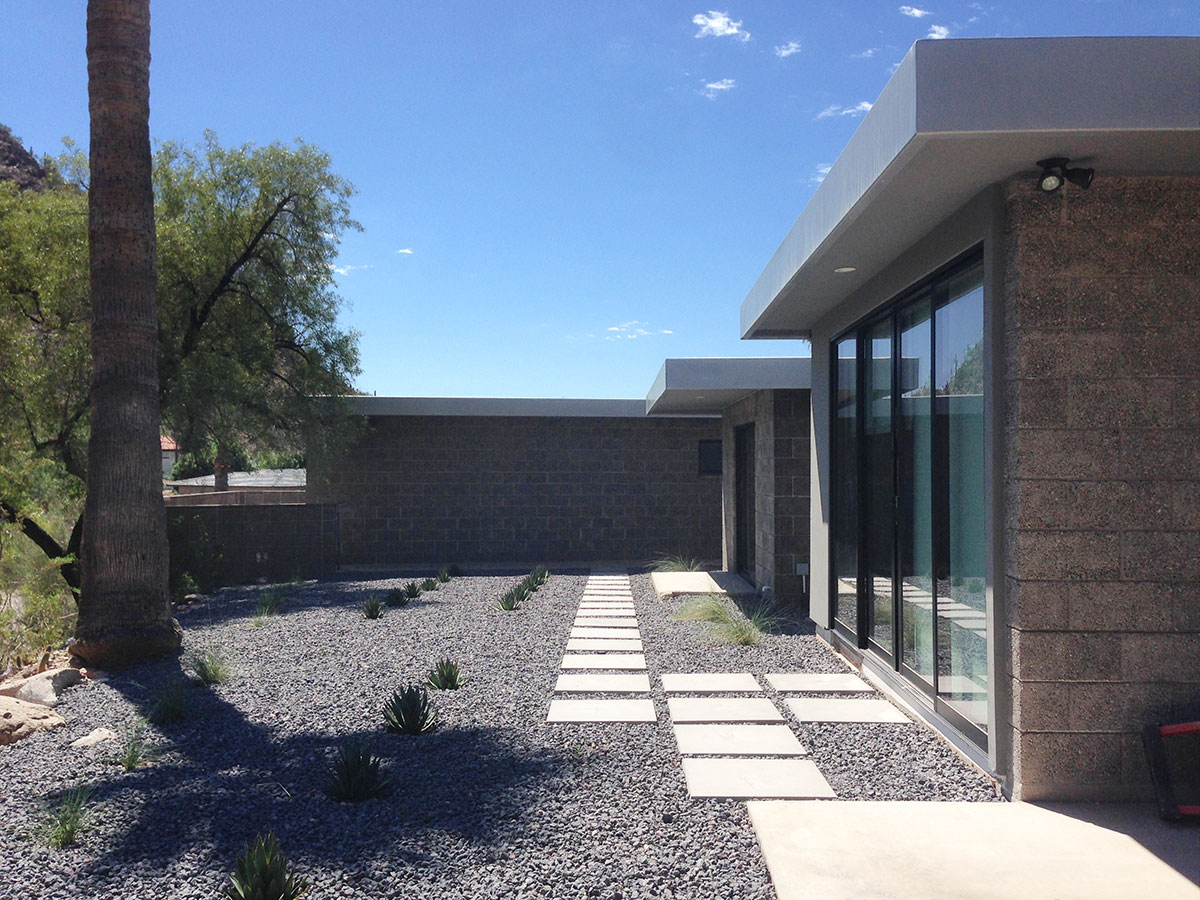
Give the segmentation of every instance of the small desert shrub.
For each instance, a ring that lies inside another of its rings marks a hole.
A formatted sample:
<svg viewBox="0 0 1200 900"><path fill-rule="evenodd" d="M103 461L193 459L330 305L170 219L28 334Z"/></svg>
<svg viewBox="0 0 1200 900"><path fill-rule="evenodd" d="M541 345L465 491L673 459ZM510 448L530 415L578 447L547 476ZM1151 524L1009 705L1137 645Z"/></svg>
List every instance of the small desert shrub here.
<svg viewBox="0 0 1200 900"><path fill-rule="evenodd" d="M381 759L373 753L373 748L368 744L348 740L340 746L328 770L324 785L325 792L333 799L339 802L361 802L381 795L389 789L391 781L381 770Z"/></svg>
<svg viewBox="0 0 1200 900"><path fill-rule="evenodd" d="M385 705L383 713L387 729L394 732L409 734L422 734L435 730L437 723L437 716L426 689L418 685L410 684L395 693Z"/></svg>
<svg viewBox="0 0 1200 900"><path fill-rule="evenodd" d="M422 588L420 584L416 582L410 582L405 584L403 590L408 599L415 600L419 598L422 592Z"/></svg>
<svg viewBox="0 0 1200 900"><path fill-rule="evenodd" d="M725 601L720 595L710 594L685 602L671 617L676 620L703 621L713 624L712 634L724 642L745 646L759 643L764 632L773 631L779 621L768 604L760 604L743 614L732 604Z"/></svg>
<svg viewBox="0 0 1200 900"><path fill-rule="evenodd" d="M227 682L231 674L229 662L218 652L210 650L195 652L188 656L186 663L198 680L207 686Z"/></svg>
<svg viewBox="0 0 1200 900"><path fill-rule="evenodd" d="M149 720L156 725L174 724L182 721L187 717L189 710L189 685L182 681L173 681L163 688L151 709L149 716Z"/></svg>
<svg viewBox="0 0 1200 900"><path fill-rule="evenodd" d="M257 609L257 615L261 617L273 616L278 614L286 598L286 593L282 590L277 588L273 588L264 591L261 593Z"/></svg>
<svg viewBox="0 0 1200 900"><path fill-rule="evenodd" d="M441 690L456 690L464 684L466 680L462 677L458 664L447 658L438 662L428 675L426 684L429 688Z"/></svg>
<svg viewBox="0 0 1200 900"><path fill-rule="evenodd" d="M126 771L132 771L143 767L151 762L153 758L153 753L146 739L144 721L137 720L125 730L120 748L115 759Z"/></svg>
<svg viewBox="0 0 1200 900"><path fill-rule="evenodd" d="M244 853L238 857L234 873L231 877L231 884L223 889L223 896L229 900L295 900L305 894L309 888L308 882L296 874L290 862L284 854L277 838L273 832L266 835L260 835L246 844Z"/></svg>
<svg viewBox="0 0 1200 900"><path fill-rule="evenodd" d="M448 567L447 571L450 576L455 578L464 576L463 570L457 565L452 565Z"/></svg>
<svg viewBox="0 0 1200 900"><path fill-rule="evenodd" d="M448 568L443 567L439 572L437 576L437 581L441 583L448 583L452 577Z"/></svg>
<svg viewBox="0 0 1200 900"><path fill-rule="evenodd" d="M367 598L362 607L362 614L364 618L371 620L379 619L383 613L383 606L377 595L371 593Z"/></svg>
<svg viewBox="0 0 1200 900"><path fill-rule="evenodd" d="M87 824L94 810L91 804L92 788L81 786L64 792L58 804L47 808L44 819L39 828L39 835L46 844L55 849L60 849L74 844L80 830Z"/></svg>
<svg viewBox="0 0 1200 900"><path fill-rule="evenodd" d="M386 604L391 607L401 607L405 606L409 603L409 599L403 588L391 588L386 595Z"/></svg>
<svg viewBox="0 0 1200 900"><path fill-rule="evenodd" d="M435 578L425 578L419 585L423 592L429 592L437 590L439 583Z"/></svg>
<svg viewBox="0 0 1200 900"><path fill-rule="evenodd" d="M653 571L662 572L703 571L703 564L701 560L694 557L678 554L672 555L663 555L650 561L650 567Z"/></svg>
<svg viewBox="0 0 1200 900"><path fill-rule="evenodd" d="M719 594L707 594L684 602L670 617L676 620L691 621L703 621L718 624L726 624L735 621L736 617L729 605L724 602Z"/></svg>

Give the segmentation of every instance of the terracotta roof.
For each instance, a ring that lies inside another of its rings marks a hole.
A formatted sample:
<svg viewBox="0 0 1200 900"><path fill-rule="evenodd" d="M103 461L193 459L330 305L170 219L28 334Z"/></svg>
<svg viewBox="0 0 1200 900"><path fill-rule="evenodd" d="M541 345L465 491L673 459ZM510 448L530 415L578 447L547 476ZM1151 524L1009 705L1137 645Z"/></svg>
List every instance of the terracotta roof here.
<svg viewBox="0 0 1200 900"><path fill-rule="evenodd" d="M168 436L164 435L160 437L160 446L162 451L179 451L179 446L175 440Z"/></svg>

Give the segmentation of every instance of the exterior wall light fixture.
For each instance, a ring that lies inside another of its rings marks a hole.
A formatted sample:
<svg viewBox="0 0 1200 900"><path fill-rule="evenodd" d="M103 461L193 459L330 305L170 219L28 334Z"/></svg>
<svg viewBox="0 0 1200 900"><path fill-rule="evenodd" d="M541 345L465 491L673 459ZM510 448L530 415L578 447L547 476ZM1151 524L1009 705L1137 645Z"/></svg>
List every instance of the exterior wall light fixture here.
<svg viewBox="0 0 1200 900"><path fill-rule="evenodd" d="M1036 164L1042 170L1038 180L1038 186L1041 191L1048 193L1053 193L1060 189L1065 180L1085 189L1089 187L1093 179L1095 170L1091 168L1069 168L1069 158L1059 157L1040 160Z"/></svg>
<svg viewBox="0 0 1200 900"><path fill-rule="evenodd" d="M856 266L840 266L833 269L836 274L847 274L856 271Z"/></svg>

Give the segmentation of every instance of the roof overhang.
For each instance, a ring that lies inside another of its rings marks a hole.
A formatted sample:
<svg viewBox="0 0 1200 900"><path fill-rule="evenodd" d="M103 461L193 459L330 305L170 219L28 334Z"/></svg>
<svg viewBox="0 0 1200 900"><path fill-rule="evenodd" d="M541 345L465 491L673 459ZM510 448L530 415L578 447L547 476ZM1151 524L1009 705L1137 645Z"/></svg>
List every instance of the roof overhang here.
<svg viewBox="0 0 1200 900"><path fill-rule="evenodd" d="M741 305L742 338L808 338L814 323L986 187L1022 173L1037 174L1036 160L1059 155L1096 169L1098 176L1200 174L1200 37L1132 37L1128 38L1006 38L971 40L918 41L910 50ZM836 273L835 268L853 266L854 272Z"/></svg>
<svg viewBox="0 0 1200 900"><path fill-rule="evenodd" d="M811 389L811 359L798 357L779 358L678 358L665 360L645 401L645 410L648 415L716 414L754 392L769 389Z"/></svg>
<svg viewBox="0 0 1200 900"><path fill-rule="evenodd" d="M438 397L400 397L355 396L345 398L351 414L374 416L461 416L645 418L645 408L643 401L635 399L506 398Z"/></svg>

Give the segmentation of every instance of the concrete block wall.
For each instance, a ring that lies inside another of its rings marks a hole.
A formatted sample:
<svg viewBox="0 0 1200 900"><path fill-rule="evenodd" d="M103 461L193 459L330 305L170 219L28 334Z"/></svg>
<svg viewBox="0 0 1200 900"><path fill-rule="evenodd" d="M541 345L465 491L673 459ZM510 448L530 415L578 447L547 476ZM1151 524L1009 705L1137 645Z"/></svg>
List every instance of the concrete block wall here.
<svg viewBox="0 0 1200 900"><path fill-rule="evenodd" d="M342 560L348 564L378 565L504 562L516 564L561 561L646 560L659 553L683 553L715 560L720 548L720 481L699 474L699 440L720 437L720 421L715 418L664 418L400 415L371 417L365 437L340 460L309 459L308 496L341 506Z"/></svg>
<svg viewBox="0 0 1200 900"><path fill-rule="evenodd" d="M1200 219L1200 178L1107 178L1100 174L1087 192L1068 185L1059 194L1042 194L1026 177L1007 185L1003 357L1004 594L1012 651L1003 674L1012 680L1014 797L1113 799L1150 796L1150 787L1138 731L1147 723L1200 717Z"/></svg>
<svg viewBox="0 0 1200 900"><path fill-rule="evenodd" d="M735 428L752 422L755 427L755 586L770 588L777 602L807 609L808 601L801 576L796 575L796 564L809 562L810 448L809 444L810 392L806 390L759 390L723 411L722 423L723 459L723 566L731 571L735 566L737 517L735 498Z"/></svg>

